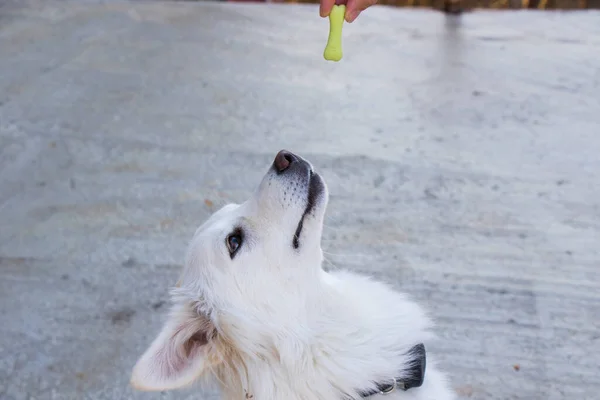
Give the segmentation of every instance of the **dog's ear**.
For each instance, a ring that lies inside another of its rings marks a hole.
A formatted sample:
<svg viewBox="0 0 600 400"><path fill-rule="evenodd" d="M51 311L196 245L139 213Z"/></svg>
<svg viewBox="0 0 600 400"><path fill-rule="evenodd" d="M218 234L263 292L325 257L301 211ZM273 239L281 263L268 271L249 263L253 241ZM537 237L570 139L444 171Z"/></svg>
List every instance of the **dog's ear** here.
<svg viewBox="0 0 600 400"><path fill-rule="evenodd" d="M131 378L131 385L138 390L153 391L159 391L179 388L193 383L202 373L209 364L209 353L210 343L215 335L215 328L207 317L200 314L189 304L175 306L160 333L137 362L133 370Z"/></svg>

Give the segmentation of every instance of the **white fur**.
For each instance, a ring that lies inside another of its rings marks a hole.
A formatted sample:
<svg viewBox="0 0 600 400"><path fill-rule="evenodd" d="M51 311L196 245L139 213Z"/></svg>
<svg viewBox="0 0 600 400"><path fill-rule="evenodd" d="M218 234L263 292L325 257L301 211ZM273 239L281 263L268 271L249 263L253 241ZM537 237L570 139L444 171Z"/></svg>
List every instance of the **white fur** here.
<svg viewBox="0 0 600 400"><path fill-rule="evenodd" d="M164 390L181 388L205 376L219 385L223 399L236 400L339 400L358 397L355 391L373 388L374 384L399 375L408 362L406 352L415 344L424 343L426 347L433 337L431 321L418 305L386 284L349 272L325 272L322 268L321 234L328 198L326 186L314 203L314 208L305 218L297 250L292 245L292 238L308 202L310 165L302 160L307 167L288 174L278 174L270 168L255 193L243 204L226 206L211 216L196 232L189 246L184 268L177 287L173 289L173 309L161 331L133 368L131 384L141 390ZM374 396L368 399L452 400L454 396L443 374L438 371L429 352L423 387ZM232 260L226 245L226 237L239 224L245 235L241 248Z"/></svg>

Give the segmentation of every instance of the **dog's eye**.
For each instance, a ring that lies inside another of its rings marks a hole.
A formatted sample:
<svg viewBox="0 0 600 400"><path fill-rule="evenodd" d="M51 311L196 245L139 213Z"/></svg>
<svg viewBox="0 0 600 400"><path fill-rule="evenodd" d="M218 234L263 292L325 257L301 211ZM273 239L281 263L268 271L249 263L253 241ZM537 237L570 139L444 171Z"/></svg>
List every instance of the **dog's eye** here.
<svg viewBox="0 0 600 400"><path fill-rule="evenodd" d="M229 251L231 257L234 258L233 257L238 250L242 245L243 240L243 236L241 230L236 230L227 236L226 240L226 244Z"/></svg>

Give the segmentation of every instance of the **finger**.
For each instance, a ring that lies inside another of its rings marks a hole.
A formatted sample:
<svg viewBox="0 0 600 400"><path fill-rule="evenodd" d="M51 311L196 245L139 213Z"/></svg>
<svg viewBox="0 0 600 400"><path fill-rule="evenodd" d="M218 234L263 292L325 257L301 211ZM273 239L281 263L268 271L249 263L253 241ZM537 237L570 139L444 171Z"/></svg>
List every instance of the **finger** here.
<svg viewBox="0 0 600 400"><path fill-rule="evenodd" d="M376 4L378 0L349 0L348 3L346 15L345 19L349 23L353 22L360 14L363 11L369 7Z"/></svg>
<svg viewBox="0 0 600 400"><path fill-rule="evenodd" d="M351 23L357 18L361 11L357 10L355 10L346 14L346 17L345 15L346 22Z"/></svg>
<svg viewBox="0 0 600 400"><path fill-rule="evenodd" d="M329 14L336 0L321 0L320 3L320 16L323 17L327 17Z"/></svg>

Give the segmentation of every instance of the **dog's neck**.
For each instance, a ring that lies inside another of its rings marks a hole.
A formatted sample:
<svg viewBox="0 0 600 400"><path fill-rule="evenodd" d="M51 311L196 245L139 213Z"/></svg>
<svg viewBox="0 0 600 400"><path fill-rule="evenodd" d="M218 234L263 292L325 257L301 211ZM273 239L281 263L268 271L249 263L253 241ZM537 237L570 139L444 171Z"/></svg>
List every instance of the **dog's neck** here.
<svg viewBox="0 0 600 400"><path fill-rule="evenodd" d="M382 285L361 277L345 273L333 274L323 272L318 282L311 290L298 314L273 321L255 321L247 327L239 323L235 330L230 332L232 346L229 361L218 369L217 374L227 398L249 398L264 399L285 398L291 400L297 398L328 399L359 398L361 392L376 388L376 383L399 375L413 359L408 355L409 349L428 335L423 331L427 321L418 314L418 309L409 310L414 326L407 326L405 316L393 311L385 312L386 306L391 309L402 310L405 299ZM361 294L361 289L368 289L369 297L365 299ZM408 302L407 307L417 307ZM253 332L252 337L248 337L248 332Z"/></svg>

